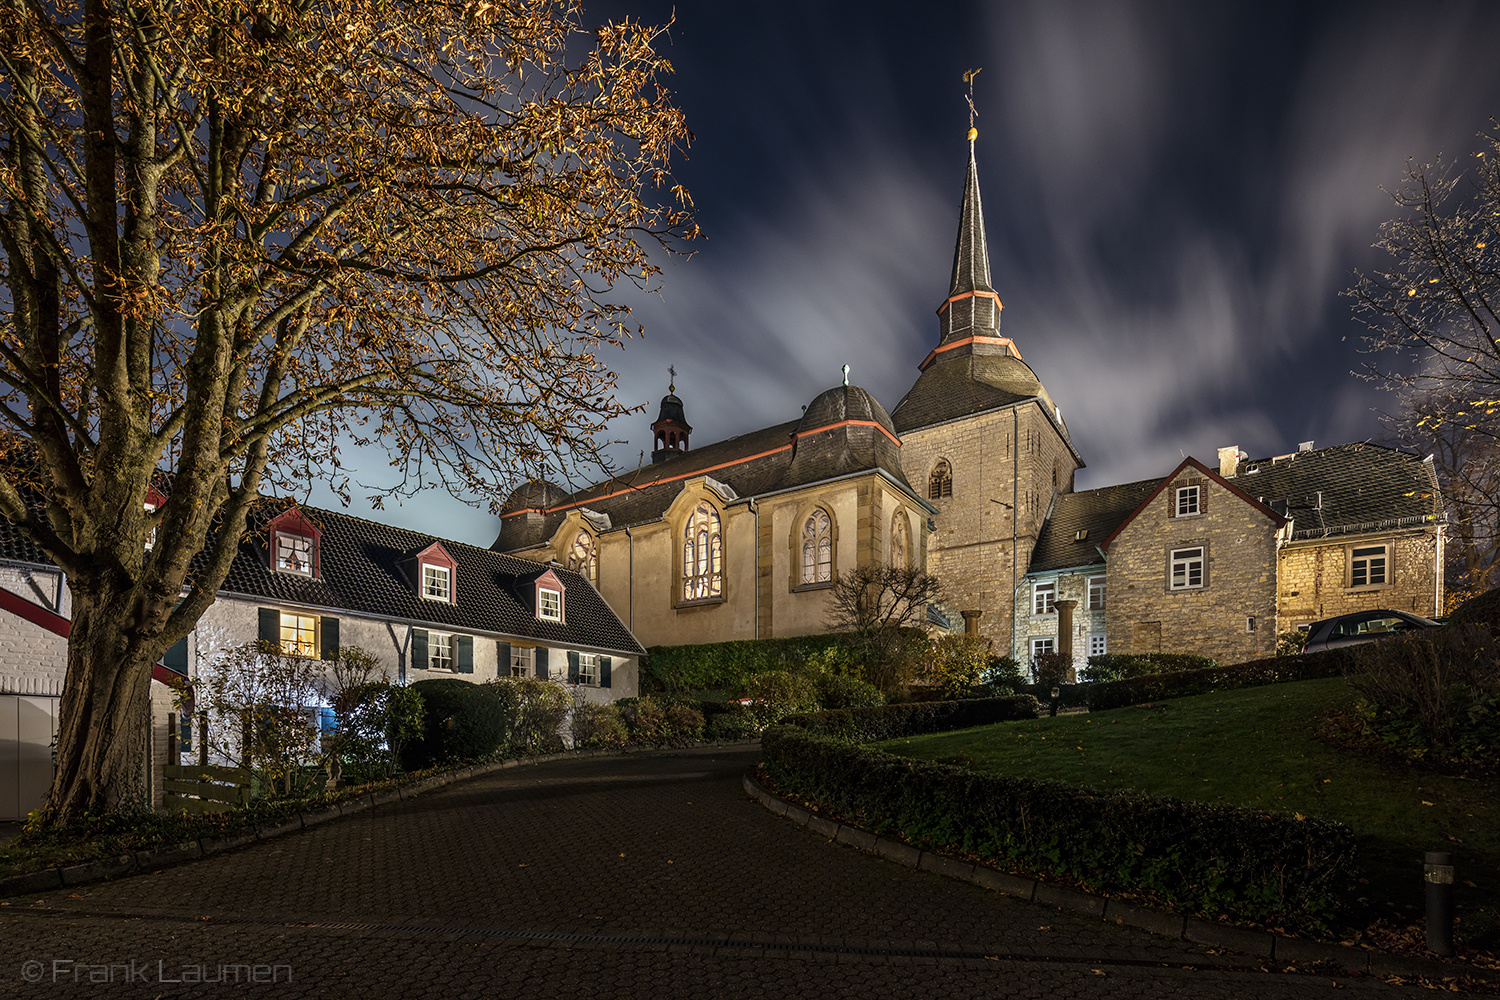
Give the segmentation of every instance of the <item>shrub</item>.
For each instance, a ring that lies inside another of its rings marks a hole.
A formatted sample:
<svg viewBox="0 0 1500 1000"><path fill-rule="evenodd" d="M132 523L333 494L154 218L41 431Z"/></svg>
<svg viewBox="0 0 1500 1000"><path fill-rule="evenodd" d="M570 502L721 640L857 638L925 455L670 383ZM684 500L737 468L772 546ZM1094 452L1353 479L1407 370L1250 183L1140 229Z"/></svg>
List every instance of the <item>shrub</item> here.
<svg viewBox="0 0 1500 1000"><path fill-rule="evenodd" d="M1349 894L1354 846L1352 831L1340 824L1242 808L1218 806L1134 793L1101 793L1063 783L988 774L964 768L894 757L786 725L769 728L763 736L763 768L781 792L814 801L877 835L900 835L918 847L1080 880L1095 890L1148 893L1182 908L1211 915L1228 914L1277 926L1316 928L1326 925Z"/></svg>
<svg viewBox="0 0 1500 1000"><path fill-rule="evenodd" d="M532 677L508 677L495 680L488 685L508 693L504 696L514 705L509 744L516 753L542 753L563 749L561 730L572 706L572 698L567 688L559 683Z"/></svg>
<svg viewBox="0 0 1500 1000"><path fill-rule="evenodd" d="M620 712L614 705L589 702L581 699L574 705L571 717L571 731L574 748L606 748L623 746L627 741L627 731Z"/></svg>
<svg viewBox="0 0 1500 1000"><path fill-rule="evenodd" d="M1451 625L1476 624L1500 625L1500 588L1496 588L1472 597L1454 609L1447 622Z"/></svg>
<svg viewBox="0 0 1500 1000"><path fill-rule="evenodd" d="M648 745L659 745L703 739L706 716L699 703L690 699L668 696L641 696L633 698L622 699L616 702L627 731L629 742Z"/></svg>
<svg viewBox="0 0 1500 1000"><path fill-rule="evenodd" d="M805 729L809 732L859 742L869 742L1021 719L1033 719L1042 716L1042 705L1028 694L998 698L977 700L913 702L876 707L817 712L788 717L785 722Z"/></svg>
<svg viewBox="0 0 1500 1000"><path fill-rule="evenodd" d="M421 695L413 689L379 681L346 688L340 691L333 704L337 725L333 734L325 740L325 747L341 759L346 780L365 782L389 778L400 768L400 752L403 745L423 735L424 717Z"/></svg>
<svg viewBox="0 0 1500 1000"><path fill-rule="evenodd" d="M1211 658L1192 654L1158 654L1099 654L1089 657L1087 666L1079 677L1081 681L1090 682L1122 680L1143 676L1192 670L1211 669L1220 665Z"/></svg>
<svg viewBox="0 0 1500 1000"><path fill-rule="evenodd" d="M209 749L213 757L252 770L257 782L279 795L292 796L310 785L323 758L315 717L324 675L321 663L306 656L282 652L278 644L250 641L206 659L200 670L197 690L201 710L209 717Z"/></svg>
<svg viewBox="0 0 1500 1000"><path fill-rule="evenodd" d="M871 707L884 705L885 697L878 688L853 677L835 674L821 674L814 679L817 685L820 706L826 710L859 707Z"/></svg>
<svg viewBox="0 0 1500 1000"><path fill-rule="evenodd" d="M674 740L696 740L702 738L705 722L703 713L696 708L686 705L672 705L666 709L666 727L670 738Z"/></svg>
<svg viewBox="0 0 1500 1000"><path fill-rule="evenodd" d="M1044 688L1071 682L1074 668L1069 657L1057 652L1039 654L1033 658L1032 668L1036 683Z"/></svg>
<svg viewBox="0 0 1500 1000"><path fill-rule="evenodd" d="M754 675L769 671L789 671L807 668L809 661L831 649L839 649L849 655L842 671L883 687L876 677L868 676L862 660L852 649L853 638L842 633L720 642L716 643L651 647L641 669L641 692L652 694L663 692L679 693L701 689L724 688L741 691ZM901 634L912 643L925 643L925 635L918 629L906 629Z"/></svg>
<svg viewBox="0 0 1500 1000"><path fill-rule="evenodd" d="M1361 706L1368 722L1387 744L1421 755L1433 750L1455 758L1487 758L1500 756L1500 645L1485 624L1471 622L1366 643L1350 648L1354 658L1348 681L1361 697Z"/></svg>
<svg viewBox="0 0 1500 1000"><path fill-rule="evenodd" d="M1227 690L1304 680L1340 676L1353 661L1353 651L1358 647L1344 647L1291 657L1270 657L1229 666L1144 676L1124 680L1087 685L1083 689L1089 711L1099 711L1158 700L1202 694L1217 690Z"/></svg>
<svg viewBox="0 0 1500 1000"><path fill-rule="evenodd" d="M515 696L511 687L495 684L476 685L460 679L439 678L419 681L409 687L421 694L424 708L423 736L408 743L401 751L402 766L407 770L417 770L445 763L480 760L494 756L505 747L516 710Z"/></svg>
<svg viewBox="0 0 1500 1000"><path fill-rule="evenodd" d="M979 635L949 634L932 641L925 677L937 685L945 698L960 698L969 694L979 682L989 664L989 641Z"/></svg>
<svg viewBox="0 0 1500 1000"><path fill-rule="evenodd" d="M751 711L762 727L789 715L819 710L818 686L806 676L785 671L768 671L753 676L746 685L745 694Z"/></svg>
<svg viewBox="0 0 1500 1000"><path fill-rule="evenodd" d="M990 696L996 696L1009 692L1017 692L1027 681L1015 657L1008 655L990 658L986 671L981 679L983 686L989 689Z"/></svg>
<svg viewBox="0 0 1500 1000"><path fill-rule="evenodd" d="M748 739L758 734L761 728L754 715L747 706L734 704L721 711L708 716L705 725L705 739L727 741Z"/></svg>

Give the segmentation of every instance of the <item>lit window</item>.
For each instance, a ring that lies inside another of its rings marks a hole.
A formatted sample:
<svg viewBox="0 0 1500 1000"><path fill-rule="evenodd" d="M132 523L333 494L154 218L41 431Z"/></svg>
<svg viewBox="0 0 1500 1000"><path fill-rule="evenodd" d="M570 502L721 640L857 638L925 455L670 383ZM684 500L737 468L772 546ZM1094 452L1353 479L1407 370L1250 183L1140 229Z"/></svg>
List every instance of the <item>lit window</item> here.
<svg viewBox="0 0 1500 1000"><path fill-rule="evenodd" d="M538 617L545 620L562 621L562 606L561 595L559 591L543 588L538 588Z"/></svg>
<svg viewBox="0 0 1500 1000"><path fill-rule="evenodd" d="M722 546L720 517L712 505L704 500L695 508L685 528L683 543L683 600L688 601L714 599L722 596Z"/></svg>
<svg viewBox="0 0 1500 1000"><path fill-rule="evenodd" d="M428 632L428 669L435 670L453 670L452 645L452 638L450 634L435 632Z"/></svg>
<svg viewBox="0 0 1500 1000"><path fill-rule="evenodd" d="M592 582L596 582L597 555L594 536L586 530L579 530L575 536L565 565L567 569L578 572L585 576Z"/></svg>
<svg viewBox="0 0 1500 1000"><path fill-rule="evenodd" d="M1387 581L1387 547L1384 545L1354 548L1351 557L1351 575L1350 586L1355 587L1386 585Z"/></svg>
<svg viewBox="0 0 1500 1000"><path fill-rule="evenodd" d="M275 565L278 571L312 576L312 538L278 531L276 537Z"/></svg>
<svg viewBox="0 0 1500 1000"><path fill-rule="evenodd" d="M1170 589L1174 590L1204 587L1204 549L1200 547L1187 549L1173 550L1171 554Z"/></svg>
<svg viewBox="0 0 1500 1000"><path fill-rule="evenodd" d="M952 472L950 464L945 460L940 460L933 470L929 482L929 499L940 499L952 496Z"/></svg>
<svg viewBox="0 0 1500 1000"><path fill-rule="evenodd" d="M282 612L280 618L280 645L284 653L312 658L317 655L316 631L317 623L316 617Z"/></svg>
<svg viewBox="0 0 1500 1000"><path fill-rule="evenodd" d="M528 648L512 646L510 657L510 676L515 677L531 677L534 671L533 666L533 650Z"/></svg>
<svg viewBox="0 0 1500 1000"><path fill-rule="evenodd" d="M1176 516L1192 516L1200 513L1200 485L1190 485L1176 489Z"/></svg>
<svg viewBox="0 0 1500 1000"><path fill-rule="evenodd" d="M578 682L584 685L597 686L599 677L598 664L598 654L579 653Z"/></svg>
<svg viewBox="0 0 1500 1000"><path fill-rule="evenodd" d="M1093 577L1088 580L1088 610L1094 611L1105 609L1106 587L1106 577Z"/></svg>
<svg viewBox="0 0 1500 1000"><path fill-rule="evenodd" d="M831 521L826 512L820 508L814 510L804 524L802 535L802 570L801 583L806 584L831 582L832 567Z"/></svg>
<svg viewBox="0 0 1500 1000"><path fill-rule="evenodd" d="M890 566L897 570L905 570L907 566L907 519L904 512L898 512L895 518L892 534L890 560Z"/></svg>
<svg viewBox="0 0 1500 1000"><path fill-rule="evenodd" d="M1039 582L1034 584L1033 603L1033 614L1050 614L1055 613L1056 583L1053 581L1044 583Z"/></svg>
<svg viewBox="0 0 1500 1000"><path fill-rule="evenodd" d="M1094 656L1105 655L1107 651L1106 637L1104 633L1090 633L1088 637L1088 656Z"/></svg>
<svg viewBox="0 0 1500 1000"><path fill-rule="evenodd" d="M449 568L445 567L423 564L423 598L448 602L451 595L451 572Z"/></svg>

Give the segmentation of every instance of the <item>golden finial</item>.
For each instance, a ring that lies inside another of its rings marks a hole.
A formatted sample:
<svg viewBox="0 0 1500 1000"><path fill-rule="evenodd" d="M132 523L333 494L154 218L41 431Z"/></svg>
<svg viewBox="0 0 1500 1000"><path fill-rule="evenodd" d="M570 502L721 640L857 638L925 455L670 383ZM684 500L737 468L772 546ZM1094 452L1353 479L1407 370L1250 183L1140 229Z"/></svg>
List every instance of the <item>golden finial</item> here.
<svg viewBox="0 0 1500 1000"><path fill-rule="evenodd" d="M675 365L669 365L668 371L671 378L669 385L669 393L675 393Z"/></svg>
<svg viewBox="0 0 1500 1000"><path fill-rule="evenodd" d="M964 82L968 85L969 91L966 97L969 108L969 128L967 134L968 141L972 143L977 139L978 131L974 124L977 113L972 97L974 77L981 71L983 67L967 70L963 75Z"/></svg>

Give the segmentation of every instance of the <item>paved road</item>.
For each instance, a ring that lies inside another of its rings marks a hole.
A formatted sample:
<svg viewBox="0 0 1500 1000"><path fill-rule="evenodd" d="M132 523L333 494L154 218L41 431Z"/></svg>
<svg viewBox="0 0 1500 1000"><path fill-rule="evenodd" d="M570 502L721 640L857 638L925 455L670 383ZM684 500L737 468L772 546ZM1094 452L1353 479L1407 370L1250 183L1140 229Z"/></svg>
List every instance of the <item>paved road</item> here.
<svg viewBox="0 0 1500 1000"><path fill-rule="evenodd" d="M1262 971L1253 961L1017 901L834 844L767 812L744 794L739 781L758 749L719 749L550 762L511 769L192 864L0 907L0 996L92 995L131 979L131 995L201 997L233 987L189 982L196 969L247 966L229 976L274 978L279 985L254 987L269 996L462 997L1111 997L1388 997L1410 994L1381 982Z"/></svg>

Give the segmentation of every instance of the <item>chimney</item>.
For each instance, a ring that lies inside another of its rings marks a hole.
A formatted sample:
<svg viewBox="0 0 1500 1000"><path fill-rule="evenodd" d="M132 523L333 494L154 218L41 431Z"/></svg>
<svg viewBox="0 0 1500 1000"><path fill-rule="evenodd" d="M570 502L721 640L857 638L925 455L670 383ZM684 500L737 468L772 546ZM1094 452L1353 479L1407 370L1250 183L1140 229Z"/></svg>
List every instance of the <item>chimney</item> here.
<svg viewBox="0 0 1500 1000"><path fill-rule="evenodd" d="M1311 452L1314 448L1314 441L1299 442L1298 451L1301 452Z"/></svg>
<svg viewBox="0 0 1500 1000"><path fill-rule="evenodd" d="M1236 475L1239 462L1246 456L1242 453L1237 445L1218 448L1220 475L1226 478L1231 478Z"/></svg>

